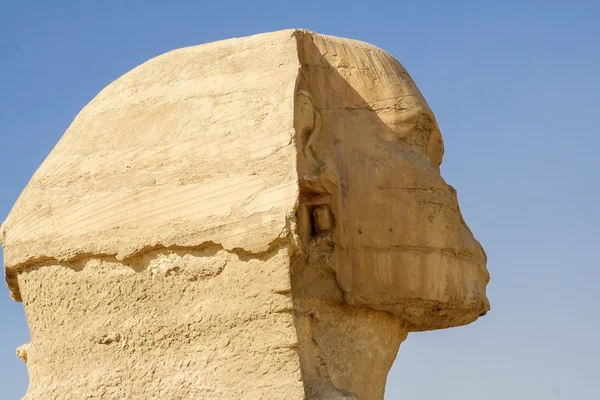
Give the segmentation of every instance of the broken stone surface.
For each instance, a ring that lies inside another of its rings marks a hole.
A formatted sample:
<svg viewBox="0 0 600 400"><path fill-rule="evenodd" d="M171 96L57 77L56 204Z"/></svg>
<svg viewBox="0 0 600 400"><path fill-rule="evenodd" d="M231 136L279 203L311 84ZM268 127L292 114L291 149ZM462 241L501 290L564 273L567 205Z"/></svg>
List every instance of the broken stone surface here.
<svg viewBox="0 0 600 400"><path fill-rule="evenodd" d="M79 114L23 192L0 231L5 257L6 280L13 298L24 303L32 341L18 355L26 361L31 382L25 399L262 399L383 399L387 374L407 333L469 324L490 309L485 290L489 279L484 251L462 219L455 191L439 175L444 146L434 115L405 69L389 54L367 43L296 30L287 30L175 50L140 65L105 88Z"/></svg>

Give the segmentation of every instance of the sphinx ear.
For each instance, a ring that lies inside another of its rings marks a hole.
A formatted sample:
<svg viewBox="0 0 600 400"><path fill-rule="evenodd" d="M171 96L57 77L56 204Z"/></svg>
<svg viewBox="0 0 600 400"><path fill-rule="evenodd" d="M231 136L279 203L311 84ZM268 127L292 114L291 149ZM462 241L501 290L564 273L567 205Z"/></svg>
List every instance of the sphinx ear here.
<svg viewBox="0 0 600 400"><path fill-rule="evenodd" d="M314 147L314 144L319 135L321 127L321 116L319 112L315 107L313 98L311 94L303 89L297 92L295 100L295 108L294 123L297 134L297 139L299 146L299 152L306 157L308 161L316 165L319 164L317 160L317 154Z"/></svg>
<svg viewBox="0 0 600 400"><path fill-rule="evenodd" d="M294 120L294 125L296 133L296 142L298 154L298 173L303 186L309 191L314 194L330 194L337 185L337 178L332 175L333 169L328 168L328 152L321 136L322 120L321 114L315 106L315 103L310 93L304 90L301 90L296 93L295 101ZM326 218L319 215L320 220Z"/></svg>

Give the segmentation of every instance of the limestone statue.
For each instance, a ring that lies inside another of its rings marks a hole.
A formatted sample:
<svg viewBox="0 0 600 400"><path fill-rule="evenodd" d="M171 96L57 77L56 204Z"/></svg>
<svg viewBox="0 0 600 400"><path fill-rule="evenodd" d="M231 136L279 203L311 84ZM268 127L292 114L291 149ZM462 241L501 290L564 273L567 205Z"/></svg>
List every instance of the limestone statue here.
<svg viewBox="0 0 600 400"><path fill-rule="evenodd" d="M435 117L407 71L389 54L369 44L298 30L287 30L175 50L140 65L102 90L78 115L22 193L1 229L6 279L14 300L23 301L32 341L19 349L19 356L26 362L31 382L25 399L383 399L387 374L407 333L466 325L488 312L486 255L461 216L455 191L440 175L444 145Z"/></svg>

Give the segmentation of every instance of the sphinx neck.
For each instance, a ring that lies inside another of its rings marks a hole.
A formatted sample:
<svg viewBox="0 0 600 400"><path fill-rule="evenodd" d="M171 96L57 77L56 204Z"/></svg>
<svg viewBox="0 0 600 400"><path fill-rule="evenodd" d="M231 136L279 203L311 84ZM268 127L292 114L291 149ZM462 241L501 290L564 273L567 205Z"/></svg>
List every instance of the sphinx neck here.
<svg viewBox="0 0 600 400"><path fill-rule="evenodd" d="M302 376L307 399L338 399L383 400L388 372L391 368L401 342L405 340L408 332L398 319L386 313L374 311L369 309L316 300L297 300L295 304L299 351Z"/></svg>

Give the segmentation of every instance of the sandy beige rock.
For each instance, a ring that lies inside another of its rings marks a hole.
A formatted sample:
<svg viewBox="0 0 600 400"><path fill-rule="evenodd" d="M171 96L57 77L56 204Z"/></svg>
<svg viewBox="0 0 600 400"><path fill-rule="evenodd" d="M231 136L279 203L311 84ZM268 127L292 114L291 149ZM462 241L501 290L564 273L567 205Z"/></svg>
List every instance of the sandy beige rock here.
<svg viewBox="0 0 600 400"><path fill-rule="evenodd" d="M32 339L18 354L26 361L31 380L26 399L383 399L386 376L407 333L469 324L490 309L484 290L489 280L484 252L461 217L455 191L439 176L444 147L436 119L409 75L393 56L365 43L295 29L176 50L144 63L108 86L79 114L23 192L2 228L6 278L13 297L24 303Z"/></svg>

